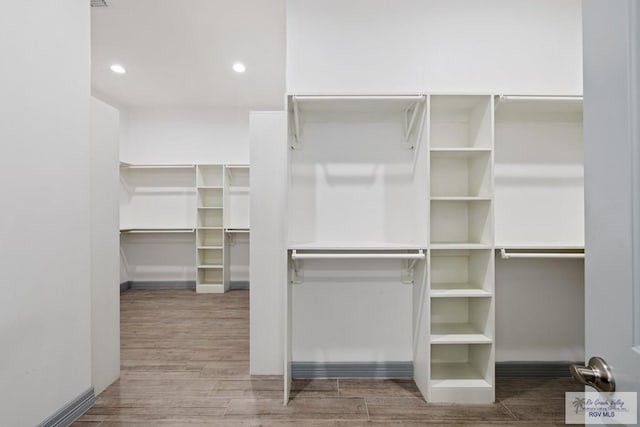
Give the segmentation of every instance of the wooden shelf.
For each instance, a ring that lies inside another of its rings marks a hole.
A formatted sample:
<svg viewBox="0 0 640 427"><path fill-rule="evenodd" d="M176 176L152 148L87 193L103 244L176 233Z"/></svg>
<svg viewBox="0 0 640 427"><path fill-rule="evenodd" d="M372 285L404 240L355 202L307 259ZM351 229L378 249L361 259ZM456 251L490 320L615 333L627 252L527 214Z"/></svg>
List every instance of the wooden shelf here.
<svg viewBox="0 0 640 427"><path fill-rule="evenodd" d="M223 246L198 246L197 249L200 250L214 250L223 249Z"/></svg>
<svg viewBox="0 0 640 427"><path fill-rule="evenodd" d="M198 265L198 268L201 269L221 269L225 267L222 265Z"/></svg>

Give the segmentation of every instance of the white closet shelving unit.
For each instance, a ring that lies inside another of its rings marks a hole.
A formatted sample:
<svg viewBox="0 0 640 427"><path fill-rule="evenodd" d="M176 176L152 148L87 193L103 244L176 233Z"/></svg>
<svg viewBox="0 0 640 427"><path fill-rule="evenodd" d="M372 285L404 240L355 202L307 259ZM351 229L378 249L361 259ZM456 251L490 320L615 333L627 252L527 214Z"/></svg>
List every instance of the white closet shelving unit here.
<svg viewBox="0 0 640 427"><path fill-rule="evenodd" d="M196 289L197 293L221 293L226 291L224 276L225 257L224 242L224 186L225 178L223 165L197 165L197 189L198 193L196 245L197 257L197 266Z"/></svg>
<svg viewBox="0 0 640 427"><path fill-rule="evenodd" d="M430 161L430 260L429 277L430 303L429 366L430 372L427 389L420 388L428 401L439 402L489 403L494 401L494 290L493 163L493 100L491 96L444 96L431 96L430 135L429 141Z"/></svg>
<svg viewBox="0 0 640 427"><path fill-rule="evenodd" d="M367 285L367 280L376 278L358 276L362 272L375 270L384 276L383 288L416 283L418 297L426 298L426 268L428 239L427 148L421 148L428 115L428 96L419 94L392 96L339 95L335 96L295 95L288 96L289 126L289 213L288 218L289 280L286 305L285 356L285 402L288 402L291 376L291 363L295 354L292 329L296 298L301 296L294 287L304 293L305 286L335 285L346 281L355 286ZM396 310L406 312L411 309L410 305L388 308L392 314ZM416 330L421 328L421 322L414 321ZM314 273L327 270L327 275ZM421 354L428 350L423 345Z"/></svg>
<svg viewBox="0 0 640 427"><path fill-rule="evenodd" d="M204 164L190 165L137 165L121 163L121 234L127 236L151 234L166 235L195 234L196 270L196 292L201 293L222 293L229 289L229 255L227 250L230 239L226 236L249 232L248 199L248 189L249 165Z"/></svg>
<svg viewBox="0 0 640 427"><path fill-rule="evenodd" d="M412 285L412 351L415 381L426 400L433 402L488 403L495 401L495 251L503 258L577 259L583 257L582 107L580 98L477 95L356 96L289 95L288 100L289 133L288 236L289 281L286 294L285 367L285 403L288 399L292 360L298 361L295 340L305 317L295 313L296 299L305 294L304 286L320 286L327 292L341 293L339 284L373 280L366 274L373 264L357 264L374 259L377 279L387 284L391 267L399 270L395 281ZM310 303L309 295L318 296L321 289L307 294L306 304ZM315 354L331 354L315 347Z"/></svg>

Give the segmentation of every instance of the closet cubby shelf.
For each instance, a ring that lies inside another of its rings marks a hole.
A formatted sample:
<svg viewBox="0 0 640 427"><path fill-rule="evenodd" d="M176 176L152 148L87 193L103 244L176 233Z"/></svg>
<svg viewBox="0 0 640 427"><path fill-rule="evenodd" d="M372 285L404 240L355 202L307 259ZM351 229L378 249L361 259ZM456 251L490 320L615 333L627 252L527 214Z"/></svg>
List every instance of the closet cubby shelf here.
<svg viewBox="0 0 640 427"><path fill-rule="evenodd" d="M454 250L475 249L494 249L493 245L489 244L477 243L432 243L429 247L433 250Z"/></svg>
<svg viewBox="0 0 640 427"><path fill-rule="evenodd" d="M430 201L458 201L462 202L467 201L491 201L493 197L485 196L434 196L430 197Z"/></svg>
<svg viewBox="0 0 640 427"><path fill-rule="evenodd" d="M478 287L476 284L470 283L432 283L431 288L431 298L452 298L459 297L457 298L470 297L492 297L492 292Z"/></svg>
<svg viewBox="0 0 640 427"><path fill-rule="evenodd" d="M492 150L491 148L475 147L431 147L430 152L434 155L445 157L445 156L468 157L472 157L480 155L490 154Z"/></svg>
<svg viewBox="0 0 640 427"><path fill-rule="evenodd" d="M433 324L432 327L430 340L432 344L488 344L492 343L492 339L484 334L477 332L473 326L469 324L445 323L441 324Z"/></svg>
<svg viewBox="0 0 640 427"><path fill-rule="evenodd" d="M432 363L431 372L432 388L456 388L460 387L469 388L491 388L492 386L470 363Z"/></svg>
<svg viewBox="0 0 640 427"><path fill-rule="evenodd" d="M493 395L492 385L494 374L493 347L492 343L480 343L474 344L457 343L453 344L431 344L431 369L430 376L432 390L449 388L454 389L458 388L463 389L485 388L489 390L489 395L478 395L461 394L431 394L432 401L446 401L458 396L456 400L479 403Z"/></svg>

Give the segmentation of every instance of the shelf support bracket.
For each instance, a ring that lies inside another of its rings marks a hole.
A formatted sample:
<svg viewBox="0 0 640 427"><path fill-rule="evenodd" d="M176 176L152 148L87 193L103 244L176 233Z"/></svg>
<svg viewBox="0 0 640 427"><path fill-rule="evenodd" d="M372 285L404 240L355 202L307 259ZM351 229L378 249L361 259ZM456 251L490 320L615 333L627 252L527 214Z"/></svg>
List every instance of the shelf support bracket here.
<svg viewBox="0 0 640 427"><path fill-rule="evenodd" d="M413 149L413 171L415 172L417 164L421 143L423 137L423 133L426 119L428 111L428 100L427 96L423 96L423 100L419 102L421 102L422 106L422 111L418 127L419 126L415 142L411 149Z"/></svg>
<svg viewBox="0 0 640 427"><path fill-rule="evenodd" d="M418 110L420 105L420 101L416 101L411 108L407 109L405 116L405 122L406 126L405 133L405 138L407 142L409 141L417 115ZM412 112L410 120L407 120L409 115L410 110Z"/></svg>
<svg viewBox="0 0 640 427"><path fill-rule="evenodd" d="M412 258L404 260L403 263L407 267L402 269L401 278L401 282L404 284L414 284L414 277L415 267L419 259L424 259L424 253L422 249L417 252L420 257L416 258Z"/></svg>
<svg viewBox="0 0 640 427"><path fill-rule="evenodd" d="M416 124L416 120L418 116L418 112L422 106L422 111L420 123L420 128L424 123L424 118L426 114L427 104L427 97L423 95L420 100L416 101L413 106L406 111L405 118L406 127L405 132L405 138L407 142L409 142L414 131ZM418 135L416 142L413 146L410 146L410 150L416 147L414 146L419 143L418 139L420 139L422 135ZM408 117L411 110L411 118Z"/></svg>
<svg viewBox="0 0 640 427"><path fill-rule="evenodd" d="M302 272L303 264L302 266L302 262L304 262L296 257L297 253L295 249L294 251L293 249L291 258L292 260L292 266L293 268L291 282L293 284L302 284L304 280Z"/></svg>
<svg viewBox="0 0 640 427"><path fill-rule="evenodd" d="M299 114L299 109L297 100L295 96L293 96L292 99L293 109L294 129L294 133L295 143L299 142L300 136Z"/></svg>

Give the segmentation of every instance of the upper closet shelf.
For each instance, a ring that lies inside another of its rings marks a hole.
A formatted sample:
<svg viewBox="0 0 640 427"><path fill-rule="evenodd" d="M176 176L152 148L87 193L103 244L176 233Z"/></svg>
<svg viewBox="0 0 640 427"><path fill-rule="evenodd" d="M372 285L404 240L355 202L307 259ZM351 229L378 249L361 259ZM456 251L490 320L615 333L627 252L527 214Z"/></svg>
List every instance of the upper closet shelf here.
<svg viewBox="0 0 640 427"><path fill-rule="evenodd" d="M123 228L125 229L120 229L120 233L127 234L162 234L185 233L192 233L196 230L193 228Z"/></svg>
<svg viewBox="0 0 640 427"><path fill-rule="evenodd" d="M550 249L539 250L533 249L529 249L530 252L525 252L521 250L514 252L509 252L503 247L500 251L501 258L506 260L514 258L550 259L584 259L585 255L583 250L562 250L558 249L554 250Z"/></svg>
<svg viewBox="0 0 640 427"><path fill-rule="evenodd" d="M349 242L327 241L317 241L319 242L301 243L288 245L290 250L343 250L347 251L368 250L419 250L425 248L421 246L383 242Z"/></svg>
<svg viewBox="0 0 640 427"><path fill-rule="evenodd" d="M143 164L145 165L139 164L131 164L124 162L120 162L120 168L123 169L191 169L195 168L195 164Z"/></svg>
<svg viewBox="0 0 640 427"><path fill-rule="evenodd" d="M583 107L583 96L533 96L511 95L499 95L495 97L495 109L502 114L507 113L521 113L534 114L538 113L555 114L573 114L582 115Z"/></svg>
<svg viewBox="0 0 640 427"><path fill-rule="evenodd" d="M494 247L501 249L503 248L507 250L584 250L584 245L568 244L554 243L556 244L532 243L529 244L525 243L496 243Z"/></svg>
<svg viewBox="0 0 640 427"><path fill-rule="evenodd" d="M225 233L234 234L243 234L250 233L250 230L247 228L226 228L224 229Z"/></svg>
<svg viewBox="0 0 640 427"><path fill-rule="evenodd" d="M292 95L291 99L293 118L293 128L295 141L299 141L301 137L301 126L303 115L317 113L341 113L345 114L356 113L404 113L404 136L407 142L414 136L419 144L421 130L427 113L427 95ZM412 144L409 148L415 148Z"/></svg>

